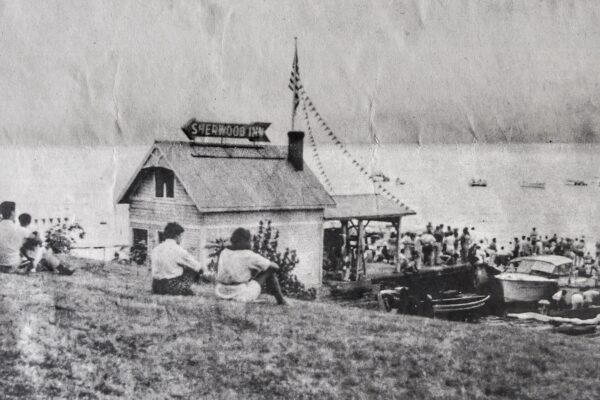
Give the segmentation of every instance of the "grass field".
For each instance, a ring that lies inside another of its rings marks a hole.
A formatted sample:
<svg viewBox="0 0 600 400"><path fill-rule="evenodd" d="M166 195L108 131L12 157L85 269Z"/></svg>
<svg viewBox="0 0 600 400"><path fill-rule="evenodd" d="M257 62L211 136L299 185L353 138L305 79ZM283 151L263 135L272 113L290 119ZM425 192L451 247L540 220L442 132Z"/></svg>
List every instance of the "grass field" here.
<svg viewBox="0 0 600 400"><path fill-rule="evenodd" d="M289 307L277 307L270 300L246 305L215 300L209 287L198 287L199 296L191 298L152 296L149 292L150 273L144 268L78 261L80 267L74 276L64 277L42 274L30 276L0 274L0 391L4 398L129 398L152 399L214 398L233 399L268 398L324 398L449 399L485 398L536 399L597 399L600 388L599 341L524 330L421 319L339 306L328 303L292 301Z"/></svg>

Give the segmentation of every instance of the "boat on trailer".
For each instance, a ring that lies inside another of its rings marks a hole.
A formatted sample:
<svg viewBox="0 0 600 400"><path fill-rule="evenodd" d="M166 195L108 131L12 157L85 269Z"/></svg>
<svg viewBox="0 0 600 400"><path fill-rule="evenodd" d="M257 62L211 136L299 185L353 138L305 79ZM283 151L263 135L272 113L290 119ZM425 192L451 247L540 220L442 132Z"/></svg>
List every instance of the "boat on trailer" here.
<svg viewBox="0 0 600 400"><path fill-rule="evenodd" d="M560 281L561 286L566 286L570 281L570 277L572 265L572 260L566 257L554 255L542 255L536 256L521 257L511 260L511 264L517 268L513 271L509 271L496 275L495 279L499 281L502 288L505 303L522 302L536 302L543 299L548 299L558 290Z"/></svg>

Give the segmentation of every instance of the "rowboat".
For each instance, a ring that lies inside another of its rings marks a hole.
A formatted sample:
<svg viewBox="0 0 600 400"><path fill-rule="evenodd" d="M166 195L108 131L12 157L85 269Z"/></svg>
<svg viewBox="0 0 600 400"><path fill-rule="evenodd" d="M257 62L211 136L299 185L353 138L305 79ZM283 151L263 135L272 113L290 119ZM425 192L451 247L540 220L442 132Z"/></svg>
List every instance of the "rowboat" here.
<svg viewBox="0 0 600 400"><path fill-rule="evenodd" d="M487 295L462 294L454 290L453 297L444 297L433 299L431 295L418 295L411 292L409 288L405 287L396 287L395 289L385 290L381 290L378 294L378 301L381 311L390 312L395 309L397 313L433 317L442 317L452 319L464 319L472 315L484 306L491 296Z"/></svg>
<svg viewBox="0 0 600 400"><path fill-rule="evenodd" d="M471 312L479 309L483 307L490 297L488 294L487 296L481 295L473 295L469 296L446 299L441 299L433 300L433 316L446 315L460 313Z"/></svg>

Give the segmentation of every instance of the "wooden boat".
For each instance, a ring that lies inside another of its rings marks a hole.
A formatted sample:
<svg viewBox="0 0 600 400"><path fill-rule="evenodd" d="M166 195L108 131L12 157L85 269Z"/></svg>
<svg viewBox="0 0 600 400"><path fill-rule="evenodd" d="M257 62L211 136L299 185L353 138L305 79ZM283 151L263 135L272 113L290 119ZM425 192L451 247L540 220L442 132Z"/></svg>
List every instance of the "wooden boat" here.
<svg viewBox="0 0 600 400"><path fill-rule="evenodd" d="M470 186L473 187L487 187L487 181L483 179L471 179L469 183Z"/></svg>
<svg viewBox="0 0 600 400"><path fill-rule="evenodd" d="M520 302L536 302L543 299L548 299L558 290L559 284L559 280L566 285L569 281L572 265L572 261L570 258L553 255L542 255L536 256L522 257L511 260L511 264L516 265L516 270L513 272L505 272L494 277L499 281L501 285L505 303Z"/></svg>
<svg viewBox="0 0 600 400"><path fill-rule="evenodd" d="M434 317L445 314L462 313L469 311L474 311L483 307L490 297L489 295L485 296L483 295L473 295L469 296L446 299L433 300L433 315Z"/></svg>
<svg viewBox="0 0 600 400"><path fill-rule="evenodd" d="M527 182L523 181L522 183L521 181L521 187L526 188L545 189L545 182Z"/></svg>
<svg viewBox="0 0 600 400"><path fill-rule="evenodd" d="M440 298L433 299L431 295L427 294L419 294L413 293L408 287L397 287L391 290L381 290L378 294L378 302L381 310L388 312L394 310L398 313L403 314L416 315L432 317L442 317L454 319L463 319L484 307L490 296L486 295L463 294L453 290L452 297L447 297L442 294Z"/></svg>

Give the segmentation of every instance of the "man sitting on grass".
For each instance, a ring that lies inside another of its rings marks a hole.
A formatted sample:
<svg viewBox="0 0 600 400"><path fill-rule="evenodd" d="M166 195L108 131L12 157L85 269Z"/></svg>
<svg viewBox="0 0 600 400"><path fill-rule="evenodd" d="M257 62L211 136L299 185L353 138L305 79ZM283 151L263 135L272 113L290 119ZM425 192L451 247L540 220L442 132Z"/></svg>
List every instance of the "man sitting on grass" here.
<svg viewBox="0 0 600 400"><path fill-rule="evenodd" d="M152 284L152 292L155 294L170 295L192 295L195 293L191 289L191 284L199 280L199 275L204 272L203 268L181 245L184 228L175 222L167 223L164 232L165 241L153 249L151 256L151 265L153 281Z"/></svg>
<svg viewBox="0 0 600 400"><path fill-rule="evenodd" d="M226 248L220 253L218 262L217 283L215 290L218 297L225 299L243 302L250 302L255 300L261 295L261 286L265 283L271 295L273 295L279 305L286 305L276 273L279 268L277 264L265 258L251 250L251 234L247 229L239 228L232 233L230 246Z"/></svg>
<svg viewBox="0 0 600 400"><path fill-rule="evenodd" d="M15 216L16 204L11 201L5 201L0 204L0 212L2 219L0 222L0 272L17 272L21 263L21 255L20 250L25 238L23 230L15 224Z"/></svg>

